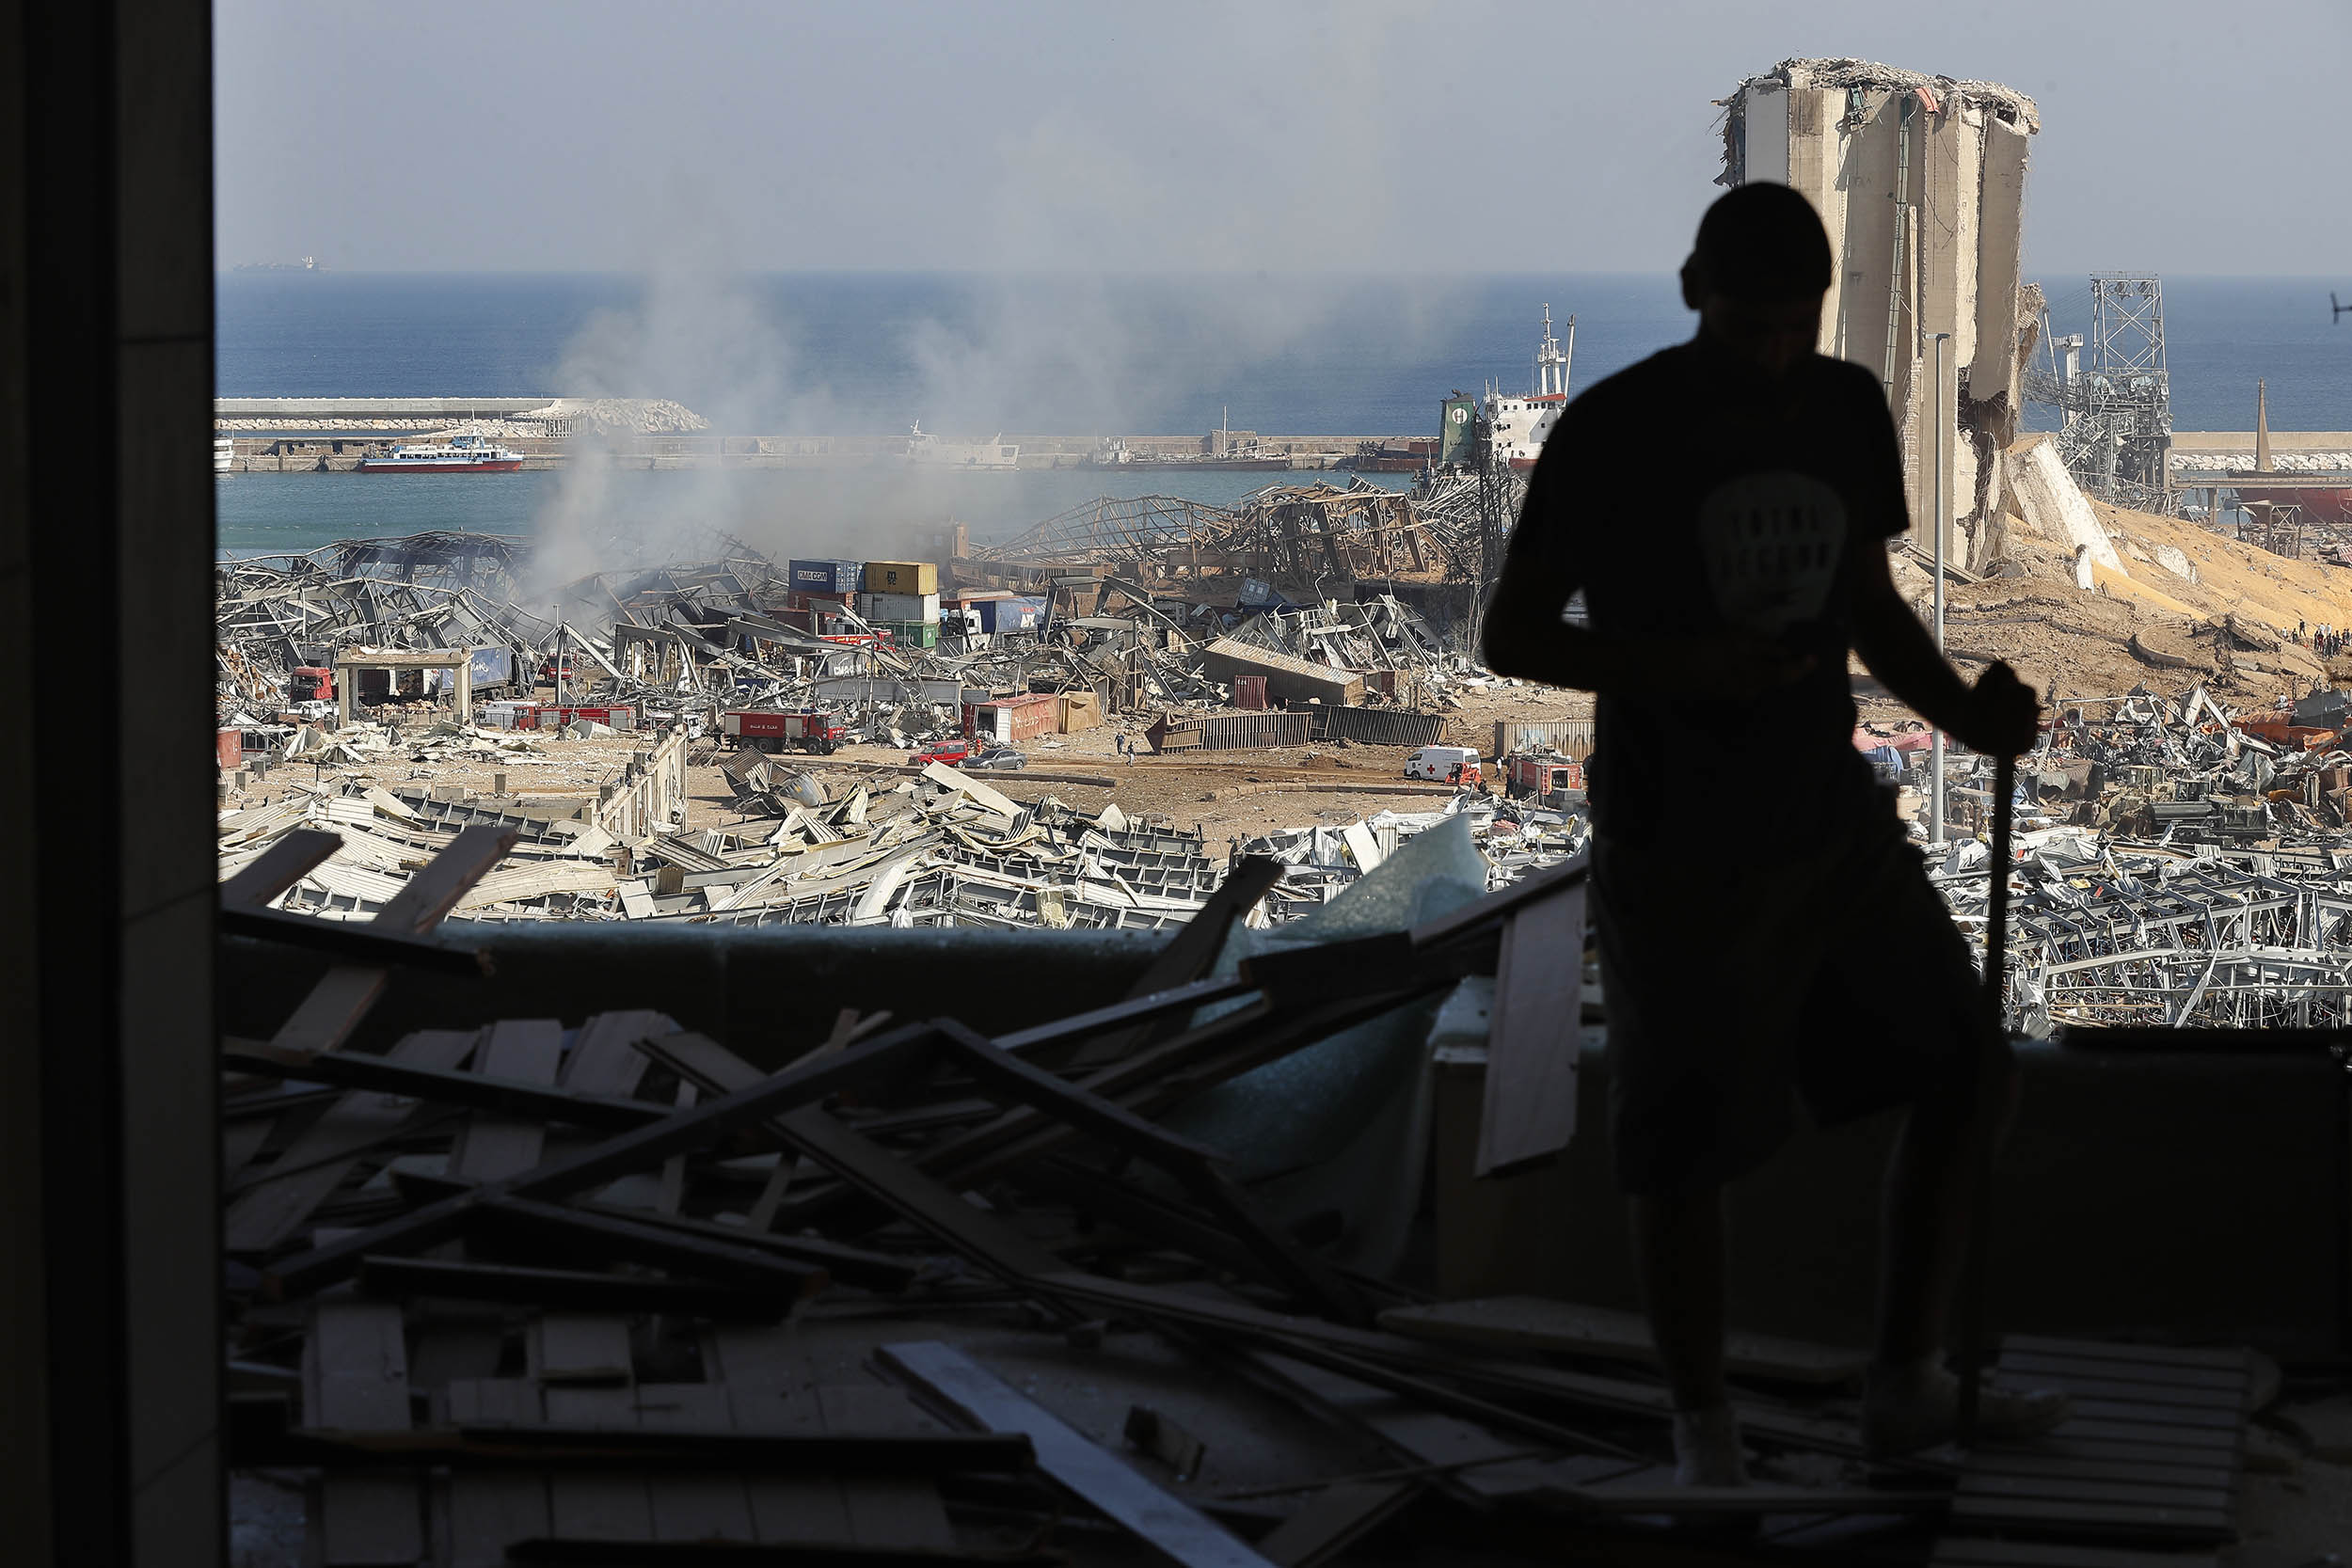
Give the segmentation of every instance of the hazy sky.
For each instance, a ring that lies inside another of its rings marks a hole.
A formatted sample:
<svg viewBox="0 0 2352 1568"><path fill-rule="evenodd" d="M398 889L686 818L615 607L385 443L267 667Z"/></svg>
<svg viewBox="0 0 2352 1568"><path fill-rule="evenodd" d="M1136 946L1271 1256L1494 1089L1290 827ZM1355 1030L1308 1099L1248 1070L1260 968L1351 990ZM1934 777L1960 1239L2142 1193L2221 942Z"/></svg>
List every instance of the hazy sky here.
<svg viewBox="0 0 2352 1568"><path fill-rule="evenodd" d="M2346 0L1956 0L1947 6L1742 0L1453 0L1131 5L645 0L525 5L217 0L218 240L223 264L315 253L338 270L638 270L679 256L755 271L804 268L1575 272L1664 270L1678 261L1719 165L1718 97L1786 56L1840 55L2009 83L2040 103L2026 243L2032 274L2137 267L2185 273L2352 275L2345 96L2352 18Z"/></svg>

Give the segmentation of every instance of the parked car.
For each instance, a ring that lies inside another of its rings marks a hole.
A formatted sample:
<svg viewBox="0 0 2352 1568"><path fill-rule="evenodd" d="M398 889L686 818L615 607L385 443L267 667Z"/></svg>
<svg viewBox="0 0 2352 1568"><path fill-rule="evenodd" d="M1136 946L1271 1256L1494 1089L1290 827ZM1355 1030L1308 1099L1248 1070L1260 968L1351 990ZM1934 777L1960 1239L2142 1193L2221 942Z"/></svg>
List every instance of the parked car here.
<svg viewBox="0 0 2352 1568"><path fill-rule="evenodd" d="M1010 770L1024 768L1026 765L1025 755L1009 747L992 747L978 752L962 765L967 768Z"/></svg>
<svg viewBox="0 0 2352 1568"><path fill-rule="evenodd" d="M942 763L951 767L961 765L973 755L974 747L968 739L956 739L938 743L911 754L910 762L915 764Z"/></svg>

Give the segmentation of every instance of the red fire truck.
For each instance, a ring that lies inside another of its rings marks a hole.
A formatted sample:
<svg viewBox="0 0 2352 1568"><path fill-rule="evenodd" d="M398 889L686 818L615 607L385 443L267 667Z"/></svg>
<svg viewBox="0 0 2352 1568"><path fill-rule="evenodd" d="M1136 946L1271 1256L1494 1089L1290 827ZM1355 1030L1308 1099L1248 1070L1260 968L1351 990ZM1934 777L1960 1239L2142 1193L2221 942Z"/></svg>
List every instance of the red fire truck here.
<svg viewBox="0 0 2352 1568"><path fill-rule="evenodd" d="M847 730L834 723L831 717L817 710L737 709L723 712L720 717L721 732L734 747L749 746L771 753L789 749L829 754L849 737Z"/></svg>
<svg viewBox="0 0 2352 1568"><path fill-rule="evenodd" d="M1580 790L1585 787L1584 772L1581 763L1556 755L1518 754L1506 759L1504 770L1507 794L1513 797L1549 797L1556 790Z"/></svg>

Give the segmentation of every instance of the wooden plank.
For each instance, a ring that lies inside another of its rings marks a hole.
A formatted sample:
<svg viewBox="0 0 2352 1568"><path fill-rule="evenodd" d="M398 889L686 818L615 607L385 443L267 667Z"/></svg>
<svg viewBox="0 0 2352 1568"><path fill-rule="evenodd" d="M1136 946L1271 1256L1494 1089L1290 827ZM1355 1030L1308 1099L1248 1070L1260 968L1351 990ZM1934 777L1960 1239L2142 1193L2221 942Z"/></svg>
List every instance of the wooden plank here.
<svg viewBox="0 0 2352 1568"><path fill-rule="evenodd" d="M602 1185L619 1176L656 1165L674 1152L706 1147L731 1133L816 1101L875 1073L926 1057L933 1048L935 1034L925 1025L910 1025L818 1062L793 1068L635 1131L619 1133L587 1149L550 1159L531 1172L469 1189L329 1242L282 1263L264 1276L265 1286L280 1295L309 1291L350 1275L367 1255L413 1252L437 1243L462 1228L470 1212L485 1202L507 1196L555 1199Z"/></svg>
<svg viewBox="0 0 2352 1568"><path fill-rule="evenodd" d="M292 1234L349 1175L360 1152L404 1127L417 1112L413 1101L367 1090L343 1095L275 1162L290 1173L282 1178L263 1175L230 1202L224 1227L224 1247L232 1254L267 1252ZM473 1050L478 1036L473 1031L433 1031L413 1033L395 1044L388 1055L405 1065L453 1069Z"/></svg>
<svg viewBox="0 0 2352 1568"><path fill-rule="evenodd" d="M770 1124L795 1147L1012 1284L1034 1273L1061 1271L1061 1261L1024 1235L963 1200L961 1196L812 1105L798 1109ZM705 1037L682 1034L645 1043L646 1050L678 1073L722 1095L741 1092L764 1079L759 1070Z"/></svg>
<svg viewBox="0 0 2352 1568"><path fill-rule="evenodd" d="M2179 1509L2143 1504L2106 1504L2083 1501L1961 1496L1954 1497L1951 1513L1953 1524L1983 1528L2039 1527L2047 1530L2143 1538L2166 1536L2198 1544L2217 1543L2233 1538L2233 1527L2226 1510Z"/></svg>
<svg viewBox="0 0 2352 1568"><path fill-rule="evenodd" d="M852 1541L862 1546L949 1553L958 1544L934 1481L927 1476L846 1476L839 1486ZM859 1433L905 1433L937 1428L918 1412L902 1389L876 1385L819 1386L815 1391L824 1430L834 1435Z"/></svg>
<svg viewBox="0 0 2352 1568"><path fill-rule="evenodd" d="M404 1324L398 1306L349 1298L317 1303L303 1350L304 1415L310 1424L349 1431L405 1432L411 1424ZM317 1543L324 1568L370 1568L415 1562L425 1551L421 1497L415 1480L406 1475L327 1475L321 1480Z"/></svg>
<svg viewBox="0 0 2352 1568"><path fill-rule="evenodd" d="M1270 856L1248 856L1232 867L1211 898L1170 939L1126 994L1130 1000L1196 981L1210 969L1234 925L1282 878L1283 866ZM1183 1026L1181 1015L1109 1033L1079 1045L1075 1062L1089 1068L1124 1057L1136 1050L1160 1041ZM1044 1053L1035 1057L1048 1065L1059 1065Z"/></svg>
<svg viewBox="0 0 2352 1568"><path fill-rule="evenodd" d="M458 1132L449 1158L450 1175L473 1181L488 1180L527 1171L538 1163L547 1134L544 1125L478 1111ZM563 1030L558 1020L508 1020L494 1023L475 1058L474 1070L482 1075L552 1086L562 1060Z"/></svg>
<svg viewBox="0 0 2352 1568"><path fill-rule="evenodd" d="M551 1528L548 1479L543 1475L460 1470L451 1474L447 1492L451 1568L501 1568L507 1544L546 1535ZM456 1380L450 1385L447 1405L452 1424L477 1427L532 1427L544 1420L539 1387L528 1379L485 1379Z"/></svg>
<svg viewBox="0 0 2352 1568"><path fill-rule="evenodd" d="M544 1313L532 1323L525 1339L530 1375L541 1385L628 1385L632 1379L633 1361L630 1348L628 1321L625 1318L583 1314Z"/></svg>
<svg viewBox="0 0 2352 1568"><path fill-rule="evenodd" d="M643 1542L654 1539L650 1498L644 1476L627 1470L606 1472L576 1470L566 1467L549 1474L550 1529L558 1538ZM634 1430L638 1423L634 1389L609 1386L605 1387L550 1387L544 1391L546 1414L549 1425L601 1430Z"/></svg>
<svg viewBox="0 0 2352 1568"><path fill-rule="evenodd" d="M826 1270L781 1253L655 1223L638 1216L508 1197L477 1206L469 1212L464 1232L469 1245L496 1251L519 1245L540 1259L551 1252L569 1254L592 1269L618 1260L646 1263L766 1291L780 1311L818 1293L830 1280ZM384 1270L384 1259L371 1257L361 1267ZM549 1301L547 1305L571 1307L575 1303Z"/></svg>
<svg viewBox="0 0 2352 1568"><path fill-rule="evenodd" d="M850 1544L872 1549L949 1551L957 1543L934 1481L921 1476L843 1476L827 1473L778 1474L772 1471L746 1479L756 1538L776 1544ZM705 1346L706 1371L724 1385L736 1430L829 1433L921 1433L940 1430L912 1406L900 1389L873 1385L850 1389L814 1386L797 1337L787 1330L713 1329Z"/></svg>
<svg viewBox="0 0 2352 1568"><path fill-rule="evenodd" d="M1402 1481L1343 1482L1327 1487L1311 1497L1305 1506L1254 1544L1262 1556L1287 1568L1317 1568L1402 1509L1420 1492L1422 1482Z"/></svg>
<svg viewBox="0 0 2352 1568"><path fill-rule="evenodd" d="M1954 1536L1946 1536L1937 1541L1930 1568L2218 1568L2218 1559L2211 1553L2159 1552L2049 1543Z"/></svg>
<svg viewBox="0 0 2352 1568"><path fill-rule="evenodd" d="M1960 1479L1959 1496L1981 1497L2027 1497L2118 1504L2142 1503L2188 1509L2206 1509L2226 1513L2232 1504L2229 1487L2194 1487L2039 1475L1981 1474L1972 1472Z"/></svg>
<svg viewBox="0 0 2352 1568"><path fill-rule="evenodd" d="M519 830L485 825L462 830L450 845L421 868L368 923L398 935L422 935L437 926L468 888L504 856L519 836ZM346 1039L380 994L389 972L371 965L339 963L331 966L272 1037L271 1044L280 1052L310 1053L333 1049Z"/></svg>
<svg viewBox="0 0 2352 1568"><path fill-rule="evenodd" d="M588 1313L686 1313L737 1321L775 1322L800 1298L800 1292L652 1276L443 1259L373 1257L363 1260L358 1282L363 1292L388 1298L424 1296L503 1302Z"/></svg>
<svg viewBox="0 0 2352 1568"><path fill-rule="evenodd" d="M1319 1366L1267 1351L1244 1352L1248 1363L1277 1379L1276 1386L1332 1421L1359 1429L1391 1454L1431 1472L1455 1497L1480 1505L1552 1489L1556 1480L1553 1462L1520 1440L1507 1438L1479 1423L1426 1407L1394 1392Z"/></svg>
<svg viewBox="0 0 2352 1568"><path fill-rule="evenodd" d="M1569 1144L1576 1129L1581 1026L1580 996L1585 929L1583 887L1580 882L1518 909L1503 929L1490 1023L1481 1125L1472 1171L1477 1178L1503 1174L1550 1160Z"/></svg>
<svg viewBox="0 0 2352 1568"><path fill-rule="evenodd" d="M1379 1381L1402 1370L1416 1387L1427 1383L1411 1372L1424 1372L1511 1397L1528 1396L1660 1419L1671 1418L1671 1398L1661 1386L1520 1361L1452 1355L1409 1338L1308 1318L1280 1315L1225 1297L1181 1291L1085 1275L1061 1273L1032 1281L1033 1285L1073 1303L1085 1303L1225 1332L1281 1353L1305 1355L1310 1348L1344 1354L1362 1364L1366 1380ZM1804 1414L1777 1403L1734 1400L1744 1429L1795 1446L1855 1458L1861 1454L1859 1430L1847 1423ZM1900 1462L1909 1467L1936 1470L1949 1467L1927 1456L1914 1456ZM1425 1398L1443 1393L1432 1386Z"/></svg>
<svg viewBox="0 0 2352 1568"><path fill-rule="evenodd" d="M2242 1418L2235 1408L2217 1409L2185 1404L2158 1404L2094 1397L2075 1397L2072 1402L2075 1419L2161 1428L2167 1432L2205 1431L2232 1434L2232 1441L2242 1427Z"/></svg>
<svg viewBox="0 0 2352 1568"><path fill-rule="evenodd" d="M2055 1356L2011 1349L2004 1351L1998 1360L2001 1370L2020 1379L2042 1375L2119 1380L2151 1386L2194 1388L2233 1392L2242 1395L2249 1384L2248 1370L2116 1362L2070 1356Z"/></svg>
<svg viewBox="0 0 2352 1568"><path fill-rule="evenodd" d="M1971 1453L1966 1473L1972 1476L2010 1476L2119 1481L2226 1491L2235 1485L2236 1470L2207 1456L2200 1463L2180 1464L2134 1458L2065 1456L2038 1450L1979 1449Z"/></svg>
<svg viewBox="0 0 2352 1568"><path fill-rule="evenodd" d="M343 842L338 833L303 827L285 833L262 853L219 885L217 897L222 909L261 909L299 881L304 875L334 854Z"/></svg>
<svg viewBox="0 0 2352 1568"><path fill-rule="evenodd" d="M1672 1514L1811 1514L1842 1516L1942 1513L1950 1503L1950 1495L1939 1489L1902 1490L1851 1486L1822 1487L1756 1481L1743 1486L1682 1486L1666 1480L1657 1483L1604 1483L1580 1490L1567 1505L1585 1512L1622 1515Z"/></svg>
<svg viewBox="0 0 2352 1568"><path fill-rule="evenodd" d="M1656 1349L1647 1323L1640 1314L1521 1294L1391 1308L1379 1314L1379 1327L1432 1340L1535 1350L1655 1366ZM1847 1383L1861 1371L1867 1355L1860 1351L1735 1331L1725 1337L1725 1368L1735 1375L1824 1386Z"/></svg>
<svg viewBox="0 0 2352 1568"><path fill-rule="evenodd" d="M1049 1413L1019 1394L951 1346L935 1341L897 1343L881 1347L882 1360L974 1424L992 1431L1025 1433L1036 1448L1040 1467L1089 1504L1185 1568L1268 1568L1268 1560L1204 1515L1155 1485Z"/></svg>
<svg viewBox="0 0 2352 1568"><path fill-rule="evenodd" d="M751 1543L755 1537L741 1474L713 1471L706 1474L659 1474L649 1478L648 1488L656 1540L677 1542L729 1541ZM640 1428L654 1431L722 1432L733 1429L725 1388L707 1382L688 1384L641 1384L636 1391Z"/></svg>
<svg viewBox="0 0 2352 1568"><path fill-rule="evenodd" d="M2249 1369L2249 1353L2243 1348L2172 1347L2057 1338L2031 1335L2007 1334L2000 1339L2004 1354L2011 1351L2069 1358L2133 1362L2149 1366L2196 1368L2245 1370Z"/></svg>

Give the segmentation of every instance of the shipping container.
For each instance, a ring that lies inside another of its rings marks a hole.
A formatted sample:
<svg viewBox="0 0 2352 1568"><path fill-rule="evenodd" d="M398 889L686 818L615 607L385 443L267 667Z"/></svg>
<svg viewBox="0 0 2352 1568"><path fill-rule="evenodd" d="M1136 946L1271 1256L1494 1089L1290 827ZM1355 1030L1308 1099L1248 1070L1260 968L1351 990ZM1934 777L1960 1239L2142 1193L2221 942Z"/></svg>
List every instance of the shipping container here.
<svg viewBox="0 0 2352 1568"><path fill-rule="evenodd" d="M538 707L534 710L536 721L532 727L543 730L558 730L579 720L604 724L616 731L632 730L636 727L636 709L630 705L572 705L557 706L550 705Z"/></svg>
<svg viewBox="0 0 2352 1568"><path fill-rule="evenodd" d="M216 731L216 762L222 769L234 770L242 765L243 731L236 728L224 728Z"/></svg>
<svg viewBox="0 0 2352 1568"><path fill-rule="evenodd" d="M939 594L938 569L932 562L865 562L863 573L863 587L868 593L914 594L935 596Z"/></svg>
<svg viewBox="0 0 2352 1568"><path fill-rule="evenodd" d="M941 614L941 598L934 593L922 594L873 592L859 594L857 608L859 615L872 622L906 623L924 622L937 624Z"/></svg>
<svg viewBox="0 0 2352 1568"><path fill-rule="evenodd" d="M922 622L875 621L876 630L886 634L895 644L900 647L935 648L939 641L940 626L936 620Z"/></svg>
<svg viewBox="0 0 2352 1568"><path fill-rule="evenodd" d="M475 722L485 727L511 730L529 730L537 728L538 705L513 701L492 701L476 706L474 717Z"/></svg>
<svg viewBox="0 0 2352 1568"><path fill-rule="evenodd" d="M788 581L794 591L838 596L854 593L861 587L864 564L854 561L825 559L790 560L787 563Z"/></svg>
<svg viewBox="0 0 2352 1568"><path fill-rule="evenodd" d="M1009 746L1045 734L1056 733L1061 718L1057 697L1050 693L1031 693L995 699L968 707L967 732L974 739Z"/></svg>
<svg viewBox="0 0 2352 1568"><path fill-rule="evenodd" d="M979 601L975 607L979 610L984 629L993 634L1035 631L1045 617L1045 600L1036 596L1009 596L1001 598Z"/></svg>
<svg viewBox="0 0 2352 1568"><path fill-rule="evenodd" d="M1262 675L1236 675L1233 679L1233 705L1237 708L1249 711L1264 711L1268 708L1266 677Z"/></svg>

